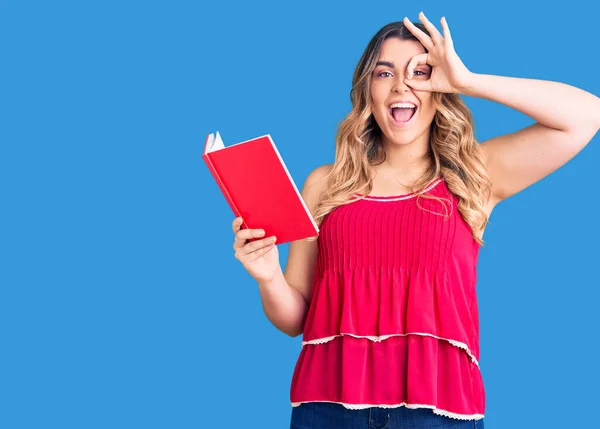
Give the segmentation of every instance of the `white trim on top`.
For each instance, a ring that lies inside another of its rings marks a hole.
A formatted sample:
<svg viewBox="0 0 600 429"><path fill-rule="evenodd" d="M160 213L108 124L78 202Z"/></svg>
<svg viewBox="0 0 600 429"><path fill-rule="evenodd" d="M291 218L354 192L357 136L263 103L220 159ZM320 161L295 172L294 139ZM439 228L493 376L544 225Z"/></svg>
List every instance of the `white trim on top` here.
<svg viewBox="0 0 600 429"><path fill-rule="evenodd" d="M426 408L432 410L434 414L461 420L479 420L484 418L484 414L463 414L455 413L445 410L440 409L433 405L423 404L409 404L404 402L397 404L353 404L331 401L313 401L291 402L292 407L297 407L303 404L312 402L327 403L333 403L342 405L348 409L355 410L366 409L374 407L389 409L398 408L404 406L411 409Z"/></svg>

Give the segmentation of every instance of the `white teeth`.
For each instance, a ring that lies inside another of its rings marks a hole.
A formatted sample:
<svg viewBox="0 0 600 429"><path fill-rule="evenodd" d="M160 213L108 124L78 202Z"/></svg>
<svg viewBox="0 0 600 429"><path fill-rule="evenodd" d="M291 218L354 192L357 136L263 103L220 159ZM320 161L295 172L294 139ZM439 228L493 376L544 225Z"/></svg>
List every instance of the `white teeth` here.
<svg viewBox="0 0 600 429"><path fill-rule="evenodd" d="M390 104L390 108L413 108L417 107L413 104L411 103L395 103L391 105Z"/></svg>

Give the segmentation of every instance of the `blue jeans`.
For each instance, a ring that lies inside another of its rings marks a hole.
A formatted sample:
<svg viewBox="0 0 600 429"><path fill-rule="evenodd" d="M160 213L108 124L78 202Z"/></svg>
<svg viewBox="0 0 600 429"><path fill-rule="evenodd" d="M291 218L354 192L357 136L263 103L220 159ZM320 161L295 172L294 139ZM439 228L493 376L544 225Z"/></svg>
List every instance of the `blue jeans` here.
<svg viewBox="0 0 600 429"><path fill-rule="evenodd" d="M449 417L434 414L432 410L423 408L415 409L403 407L387 409L375 407L367 409L357 410L346 409L342 404L322 402L308 402L292 408L291 424L290 429L427 429L431 428L442 429L484 429L483 419L477 420L460 420Z"/></svg>

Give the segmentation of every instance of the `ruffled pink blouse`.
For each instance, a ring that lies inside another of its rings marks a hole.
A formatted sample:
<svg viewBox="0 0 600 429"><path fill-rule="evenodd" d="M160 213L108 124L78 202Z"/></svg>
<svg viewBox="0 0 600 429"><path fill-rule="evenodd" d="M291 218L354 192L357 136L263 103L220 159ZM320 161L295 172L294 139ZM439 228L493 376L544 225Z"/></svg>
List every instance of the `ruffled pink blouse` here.
<svg viewBox="0 0 600 429"><path fill-rule="evenodd" d="M328 214L321 225L318 246L319 251L310 306L304 328L302 347L293 375L290 395L293 407L305 402L323 401L339 403L348 408L389 407L431 408L434 413L464 420L477 420L484 417L485 393L479 366L479 325L476 289L476 268L479 246L457 208L458 200L449 190L444 179L440 177L422 192L447 199L443 202L422 198L414 194L392 197L368 197L338 207Z"/></svg>

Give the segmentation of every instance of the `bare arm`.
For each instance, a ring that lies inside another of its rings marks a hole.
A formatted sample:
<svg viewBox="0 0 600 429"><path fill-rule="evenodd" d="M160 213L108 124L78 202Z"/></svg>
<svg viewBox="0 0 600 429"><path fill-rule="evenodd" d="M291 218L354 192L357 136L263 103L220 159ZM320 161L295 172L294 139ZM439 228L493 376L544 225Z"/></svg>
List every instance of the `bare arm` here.
<svg viewBox="0 0 600 429"><path fill-rule="evenodd" d="M492 204L512 196L545 177L564 165L588 144L600 128L600 98L579 88L559 82L473 73L468 70L456 53L447 22L442 17L443 36L421 11L419 17L432 36L426 34L404 17L404 23L429 52L412 57L407 69L409 78L404 81L415 90L450 92L491 100L515 109L531 117L535 123L518 131L490 139L480 144L492 184ZM413 69L419 64L428 64L434 66L429 80L410 79Z"/></svg>
<svg viewBox="0 0 600 429"><path fill-rule="evenodd" d="M308 308L308 304L300 292L289 285L289 284L280 268L271 283L258 283L264 312L268 319L276 328L290 336L294 337L300 335L303 330L304 322Z"/></svg>
<svg viewBox="0 0 600 429"><path fill-rule="evenodd" d="M473 74L468 86L462 92L466 95L483 98L501 103L513 108L529 116L537 122L521 130L487 140L480 144L486 159L486 163L493 185L493 198L498 202L519 192L550 174L568 162L588 144L600 128L600 98L581 89L562 83L540 80L489 75Z"/></svg>

